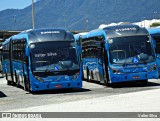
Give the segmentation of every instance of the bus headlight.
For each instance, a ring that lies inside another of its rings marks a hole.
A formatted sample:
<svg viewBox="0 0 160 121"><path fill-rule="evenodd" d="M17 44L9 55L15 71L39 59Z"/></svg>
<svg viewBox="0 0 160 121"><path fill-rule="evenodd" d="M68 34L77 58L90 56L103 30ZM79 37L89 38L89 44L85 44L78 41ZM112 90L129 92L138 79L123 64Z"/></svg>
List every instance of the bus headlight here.
<svg viewBox="0 0 160 121"><path fill-rule="evenodd" d="M120 70L118 69L112 69L112 72L115 74L120 74Z"/></svg>
<svg viewBox="0 0 160 121"><path fill-rule="evenodd" d="M109 68L113 73L114 74L120 74L121 73L120 69L116 69L112 67L109 67Z"/></svg>
<svg viewBox="0 0 160 121"><path fill-rule="evenodd" d="M34 77L40 82L44 82L44 81L41 77L37 76Z"/></svg>

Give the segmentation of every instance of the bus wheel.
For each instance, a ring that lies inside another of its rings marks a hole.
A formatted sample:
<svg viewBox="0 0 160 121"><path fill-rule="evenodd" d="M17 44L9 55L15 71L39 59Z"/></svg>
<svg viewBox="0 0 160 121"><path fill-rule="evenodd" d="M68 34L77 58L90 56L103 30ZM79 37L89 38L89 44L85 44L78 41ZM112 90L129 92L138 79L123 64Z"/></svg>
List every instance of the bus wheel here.
<svg viewBox="0 0 160 121"><path fill-rule="evenodd" d="M25 88L24 87L25 91L31 92L30 91L30 83L27 77L26 76L25 74L24 78L25 82L24 80Z"/></svg>
<svg viewBox="0 0 160 121"><path fill-rule="evenodd" d="M103 74L104 86L108 87L106 86L108 86L108 81L109 79L107 75L105 74ZM106 73L105 70L104 73Z"/></svg>
<svg viewBox="0 0 160 121"><path fill-rule="evenodd" d="M104 85L107 86L108 86L108 80L104 78Z"/></svg>
<svg viewBox="0 0 160 121"><path fill-rule="evenodd" d="M87 81L90 82L91 80L91 78L88 67L87 70Z"/></svg>
<svg viewBox="0 0 160 121"><path fill-rule="evenodd" d="M110 81L109 74L107 73L105 78L104 76L104 85L108 87L112 85L108 82Z"/></svg>
<svg viewBox="0 0 160 121"><path fill-rule="evenodd" d="M11 85L13 83L11 81L7 80L7 85Z"/></svg>
<svg viewBox="0 0 160 121"><path fill-rule="evenodd" d="M19 87L20 87L19 81L19 77L17 75L15 71L15 76L16 86Z"/></svg>
<svg viewBox="0 0 160 121"><path fill-rule="evenodd" d="M8 76L6 72L5 75L6 80L8 80Z"/></svg>
<svg viewBox="0 0 160 121"><path fill-rule="evenodd" d="M6 72L5 75L7 81L7 85L11 85L12 83L12 82L8 80L8 76Z"/></svg>

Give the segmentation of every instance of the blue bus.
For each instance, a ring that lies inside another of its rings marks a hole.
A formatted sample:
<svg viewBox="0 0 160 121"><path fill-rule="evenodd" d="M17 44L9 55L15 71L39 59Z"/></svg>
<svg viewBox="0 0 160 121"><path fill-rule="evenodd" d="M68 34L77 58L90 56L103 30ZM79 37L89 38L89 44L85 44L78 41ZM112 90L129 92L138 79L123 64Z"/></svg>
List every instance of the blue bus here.
<svg viewBox="0 0 160 121"><path fill-rule="evenodd" d="M14 84L24 87L24 90L29 91L49 90L53 89L72 88L82 88L82 71L80 67L80 54L77 47L77 42L76 42L72 33L61 29L36 29L34 30L28 30L20 33L7 39L2 45L3 48L2 53L2 69L7 81L8 85Z"/></svg>
<svg viewBox="0 0 160 121"><path fill-rule="evenodd" d="M93 80L98 81L103 84L107 86L108 84L120 82L133 81L137 81L141 83L142 84L147 84L149 78L150 79L157 79L158 77L158 70L156 66L156 60L154 48L153 44L148 32L145 28L140 28L139 26L130 24L132 25L123 25L111 26L100 29L93 30L87 33L82 35L78 34L74 35L76 40L81 40L82 52L83 78L89 80L87 81Z"/></svg>
<svg viewBox="0 0 160 121"><path fill-rule="evenodd" d="M155 46L156 56L158 69L159 75L160 77L160 28L149 28L148 30L150 35L151 35L153 41Z"/></svg>

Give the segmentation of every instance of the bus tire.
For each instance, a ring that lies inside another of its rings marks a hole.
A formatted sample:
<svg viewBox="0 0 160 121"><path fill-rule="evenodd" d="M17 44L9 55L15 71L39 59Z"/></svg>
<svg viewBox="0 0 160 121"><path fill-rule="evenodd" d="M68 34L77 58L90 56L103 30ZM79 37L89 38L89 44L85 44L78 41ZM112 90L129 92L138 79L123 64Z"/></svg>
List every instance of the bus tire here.
<svg viewBox="0 0 160 121"><path fill-rule="evenodd" d="M25 88L25 91L30 92L30 84L29 79L25 76L27 75L24 75L24 79L25 81L24 82L25 86L24 90Z"/></svg>
<svg viewBox="0 0 160 121"><path fill-rule="evenodd" d="M19 87L20 87L20 83L19 85L20 81L19 83L19 78L16 73L15 71L15 76L16 86Z"/></svg>
<svg viewBox="0 0 160 121"><path fill-rule="evenodd" d="M7 85L12 85L12 82L8 80L7 81Z"/></svg>
<svg viewBox="0 0 160 121"><path fill-rule="evenodd" d="M108 85L108 81L105 77L104 79L104 84L107 88Z"/></svg>
<svg viewBox="0 0 160 121"><path fill-rule="evenodd" d="M88 67L87 70L87 81L90 82L91 80L91 78Z"/></svg>
<svg viewBox="0 0 160 121"><path fill-rule="evenodd" d="M108 71L105 79L104 77L104 84L107 88L108 87L112 85L108 82L110 82L110 78L108 73Z"/></svg>
<svg viewBox="0 0 160 121"><path fill-rule="evenodd" d="M11 85L12 84L11 81L8 80L8 76L6 72L5 74L5 77L7 81L7 85Z"/></svg>
<svg viewBox="0 0 160 121"><path fill-rule="evenodd" d="M108 86L108 76L105 74L103 74L103 75L104 84L103 82L104 86ZM106 73L104 70L103 73Z"/></svg>
<svg viewBox="0 0 160 121"><path fill-rule="evenodd" d="M8 76L6 72L5 75L6 80L8 80Z"/></svg>

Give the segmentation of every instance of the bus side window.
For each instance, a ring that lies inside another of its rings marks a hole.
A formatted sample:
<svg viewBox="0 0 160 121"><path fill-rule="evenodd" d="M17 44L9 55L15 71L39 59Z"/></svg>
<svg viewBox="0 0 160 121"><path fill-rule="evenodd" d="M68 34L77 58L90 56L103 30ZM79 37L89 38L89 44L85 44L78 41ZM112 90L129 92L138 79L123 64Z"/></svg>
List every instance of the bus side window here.
<svg viewBox="0 0 160 121"><path fill-rule="evenodd" d="M3 58L2 56L3 61L5 61L9 60L9 44L5 44L7 45L4 45L4 47L2 51L3 51L2 54Z"/></svg>
<svg viewBox="0 0 160 121"><path fill-rule="evenodd" d="M22 51L21 56L22 54L22 59L25 63L27 60L27 58L25 54L26 42L25 38L23 41L22 39Z"/></svg>

